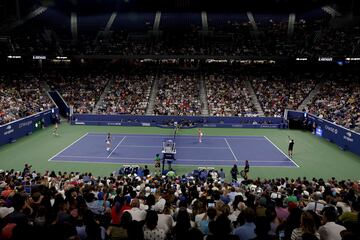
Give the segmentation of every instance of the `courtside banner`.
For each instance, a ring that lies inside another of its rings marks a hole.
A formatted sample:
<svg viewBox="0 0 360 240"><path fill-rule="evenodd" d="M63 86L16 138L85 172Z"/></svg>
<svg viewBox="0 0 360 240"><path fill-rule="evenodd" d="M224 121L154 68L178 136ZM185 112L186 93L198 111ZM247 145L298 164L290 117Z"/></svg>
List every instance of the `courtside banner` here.
<svg viewBox="0 0 360 240"><path fill-rule="evenodd" d="M13 142L22 137L31 133L39 127L38 125L39 121L43 122L45 127L51 124L54 114L58 114L58 108L53 108L55 109L48 110L32 115L28 117L11 122L0 126L0 146L9 143Z"/></svg>
<svg viewBox="0 0 360 240"><path fill-rule="evenodd" d="M360 155L360 134L335 124L323 119L320 119L315 116L309 114L309 119L311 119L316 122L316 126L322 130L322 137L323 137L336 144L341 148L352 152L358 155Z"/></svg>
<svg viewBox="0 0 360 240"><path fill-rule="evenodd" d="M307 120L311 124L315 123L317 132L321 132L322 137L325 138L339 146L341 149L350 151L360 156L360 134L346 128L338 125L327 120L319 118L317 116L310 114L306 114L303 112L289 111L288 116L289 119L294 119Z"/></svg>

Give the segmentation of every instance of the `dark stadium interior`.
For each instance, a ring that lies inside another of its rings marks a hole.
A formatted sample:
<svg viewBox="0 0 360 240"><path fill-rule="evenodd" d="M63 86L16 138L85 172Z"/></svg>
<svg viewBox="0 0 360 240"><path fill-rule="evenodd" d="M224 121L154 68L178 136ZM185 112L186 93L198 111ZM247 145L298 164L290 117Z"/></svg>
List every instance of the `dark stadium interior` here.
<svg viewBox="0 0 360 240"><path fill-rule="evenodd" d="M0 0L0 239L19 240L27 239L82 240L216 240L220 239L253 240L360 240L360 234L360 44L360 0L45 0L44 0ZM171 152L166 152L166 145L171 143Z"/></svg>

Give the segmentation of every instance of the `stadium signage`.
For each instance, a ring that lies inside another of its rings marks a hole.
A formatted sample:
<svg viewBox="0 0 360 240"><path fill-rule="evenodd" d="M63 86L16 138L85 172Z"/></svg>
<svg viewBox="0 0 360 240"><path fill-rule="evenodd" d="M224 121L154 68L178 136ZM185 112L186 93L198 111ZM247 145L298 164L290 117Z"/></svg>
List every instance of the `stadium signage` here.
<svg viewBox="0 0 360 240"><path fill-rule="evenodd" d="M6 131L5 130L4 135L8 135L14 132L14 129L11 129Z"/></svg>
<svg viewBox="0 0 360 240"><path fill-rule="evenodd" d="M108 124L106 125L113 126L120 126L123 124L119 122L108 122Z"/></svg>
<svg viewBox="0 0 360 240"><path fill-rule="evenodd" d="M296 61L307 61L309 59L305 58L296 58Z"/></svg>
<svg viewBox="0 0 360 240"><path fill-rule="evenodd" d="M343 139L349 142L354 142L354 139L352 137L352 133L351 132L347 132L343 137Z"/></svg>
<svg viewBox="0 0 360 240"><path fill-rule="evenodd" d="M319 57L318 60L320 62L329 62L333 61L333 58L331 57Z"/></svg>
<svg viewBox="0 0 360 240"><path fill-rule="evenodd" d="M41 121L42 121L45 127L51 124L52 122L52 116L50 113L53 111L50 109L37 114L32 115L12 122L7 124L3 125L0 126L0 145L2 145L15 141L18 139L31 133L36 129L36 127L34 123ZM58 110L59 109L53 109L57 114Z"/></svg>
<svg viewBox="0 0 360 240"><path fill-rule="evenodd" d="M360 61L360 58L347 58L344 60L349 61Z"/></svg>
<svg viewBox="0 0 360 240"><path fill-rule="evenodd" d="M9 54L8 59L20 59L23 57L16 55L10 55Z"/></svg>
<svg viewBox="0 0 360 240"><path fill-rule="evenodd" d="M19 129L24 127L27 126L31 125L33 122L31 119L30 121L19 123L18 129L19 127Z"/></svg>
<svg viewBox="0 0 360 240"><path fill-rule="evenodd" d="M338 134L338 129L334 127L326 125L325 124L325 129L335 134Z"/></svg>
<svg viewBox="0 0 360 240"><path fill-rule="evenodd" d="M311 123L316 125L317 127L316 131L316 135L320 136L339 146L341 149L350 151L360 156L360 134L356 132L350 130L342 126L340 126L325 119L319 118L312 114L308 114L307 120ZM288 111L288 118L290 119L299 120L299 117L303 116L303 112L293 111ZM318 131L322 128L322 132ZM305 118L301 119L305 121Z"/></svg>
<svg viewBox="0 0 360 240"><path fill-rule="evenodd" d="M37 55L33 56L33 60L46 60L46 56L35 56Z"/></svg>

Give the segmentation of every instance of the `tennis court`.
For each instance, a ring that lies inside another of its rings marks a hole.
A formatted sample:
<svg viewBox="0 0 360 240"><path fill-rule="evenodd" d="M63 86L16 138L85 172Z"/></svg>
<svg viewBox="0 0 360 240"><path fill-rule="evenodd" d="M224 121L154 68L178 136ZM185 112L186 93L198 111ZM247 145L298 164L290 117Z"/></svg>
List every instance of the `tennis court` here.
<svg viewBox="0 0 360 240"><path fill-rule="evenodd" d="M249 160L251 166L262 167L300 167L265 136L207 136L203 138L203 142L199 143L196 136L182 135L178 135L175 139L177 153L174 165L203 166L230 166L237 163L240 166L244 165L245 160ZM52 157L48 161L62 162L103 163L126 164L152 164L155 155L162 152L163 142L172 137L167 135L143 134L112 134L112 147L110 151L106 151L105 141L106 137L106 133L86 133Z"/></svg>

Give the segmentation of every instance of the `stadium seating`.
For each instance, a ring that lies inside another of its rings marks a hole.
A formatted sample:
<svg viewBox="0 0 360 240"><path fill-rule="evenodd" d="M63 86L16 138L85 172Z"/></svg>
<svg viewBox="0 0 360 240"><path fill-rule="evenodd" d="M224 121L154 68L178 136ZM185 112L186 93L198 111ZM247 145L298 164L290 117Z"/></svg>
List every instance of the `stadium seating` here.
<svg viewBox="0 0 360 240"><path fill-rule="evenodd" d="M319 92L314 98L311 103L308 104L308 108L309 112L316 114L323 118L331 121L337 124L356 131L360 131L360 110L359 105L357 99L359 99L360 87L358 79L358 76L342 74L341 76L339 75L332 76L333 80L325 82Z"/></svg>
<svg viewBox="0 0 360 240"><path fill-rule="evenodd" d="M149 99L150 92L154 77L154 75L149 75L146 74L142 75L128 75L124 76L116 75L113 78L113 82L109 88L103 100L103 104L99 107L98 112L104 114L122 114L143 115L145 114Z"/></svg>
<svg viewBox="0 0 360 240"><path fill-rule="evenodd" d="M332 226L331 234L341 240L340 234L349 237L341 239L357 239L359 235L359 223L360 199L355 193L360 190L357 181L315 178L311 179L303 178L291 179L285 178L248 180L240 182L224 182L225 172L212 169L200 168L184 176L173 174L166 176L141 177L134 173L131 166L124 166L120 175L115 172L107 177L98 177L88 173L47 171L41 174L27 164L22 171L9 170L0 170L0 197L2 201L0 216L2 231L0 235L9 239L23 239L36 232L37 239L89 239L89 235L94 239L151 239L155 235L157 239L204 239L242 239L245 232L257 239L277 239L281 237L288 239L296 239L304 233L326 240L329 233L328 224ZM306 217L306 226L311 230L306 230L300 223ZM194 238L195 233L198 238Z"/></svg>
<svg viewBox="0 0 360 240"><path fill-rule="evenodd" d="M311 91L315 87L316 83L315 79L309 76L303 76L299 75L295 76L278 75L269 73L262 76L251 76L252 85L259 101L262 106L265 116L275 116L282 117L285 109L295 109L295 111L305 98Z"/></svg>
<svg viewBox="0 0 360 240"><path fill-rule="evenodd" d="M245 78L243 75L242 79L233 75L223 73L221 74L218 73L214 74L207 74L204 76L206 83L207 96L210 114L214 116L252 116L256 115L257 111L253 104L249 93L245 86L244 80Z"/></svg>
<svg viewBox="0 0 360 240"><path fill-rule="evenodd" d="M0 125L43 111L54 107L54 103L50 99L46 93L43 86L41 81L42 77L29 74L14 74L10 75L0 75Z"/></svg>
<svg viewBox="0 0 360 240"><path fill-rule="evenodd" d="M201 107L199 96L199 88L197 79L194 75L183 73L170 72L166 72L159 75L159 84L158 88L159 90L155 102L154 113L157 115L174 115L191 116L200 115Z"/></svg>
<svg viewBox="0 0 360 240"><path fill-rule="evenodd" d="M108 81L113 77L109 74L70 74L68 75L64 75L55 81L49 82L49 85L54 89L59 91L68 105L73 107L74 113L92 113L92 112L102 93Z"/></svg>

